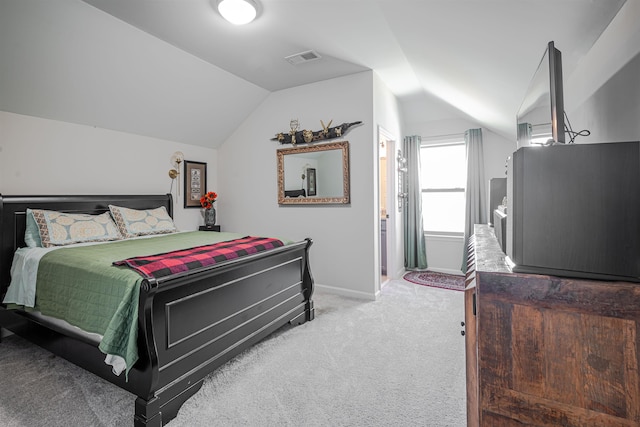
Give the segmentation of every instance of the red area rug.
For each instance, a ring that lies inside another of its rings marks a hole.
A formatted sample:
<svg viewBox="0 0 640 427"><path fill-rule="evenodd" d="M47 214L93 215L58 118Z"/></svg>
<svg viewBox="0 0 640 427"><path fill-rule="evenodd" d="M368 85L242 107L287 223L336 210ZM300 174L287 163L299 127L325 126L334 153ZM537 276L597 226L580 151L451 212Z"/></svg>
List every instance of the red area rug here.
<svg viewBox="0 0 640 427"><path fill-rule="evenodd" d="M405 274L403 278L408 281L419 285L440 288L460 291L464 291L465 285L464 286L465 280L464 276L461 276L449 274L430 271L412 271Z"/></svg>

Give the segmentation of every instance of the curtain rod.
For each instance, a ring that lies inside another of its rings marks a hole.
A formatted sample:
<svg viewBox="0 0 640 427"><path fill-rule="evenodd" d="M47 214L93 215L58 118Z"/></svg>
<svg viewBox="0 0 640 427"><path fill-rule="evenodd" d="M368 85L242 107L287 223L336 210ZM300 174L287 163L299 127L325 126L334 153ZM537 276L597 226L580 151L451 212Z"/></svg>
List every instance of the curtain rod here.
<svg viewBox="0 0 640 427"><path fill-rule="evenodd" d="M425 137L421 136L421 143L438 143L435 145L444 145L454 143L465 142L464 133L455 133L457 134L440 135Z"/></svg>
<svg viewBox="0 0 640 427"><path fill-rule="evenodd" d="M445 139L461 137L464 138L465 133L463 132L461 133L455 133L442 135L426 136L421 136L422 139L426 139L430 140L437 139Z"/></svg>

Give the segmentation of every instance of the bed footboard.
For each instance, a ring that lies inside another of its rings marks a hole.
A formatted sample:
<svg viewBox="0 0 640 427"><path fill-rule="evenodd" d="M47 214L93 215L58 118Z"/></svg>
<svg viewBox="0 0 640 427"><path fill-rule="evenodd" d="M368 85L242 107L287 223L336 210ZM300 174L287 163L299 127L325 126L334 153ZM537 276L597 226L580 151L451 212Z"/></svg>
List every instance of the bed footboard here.
<svg viewBox="0 0 640 427"><path fill-rule="evenodd" d="M143 283L140 301L140 334L148 351L143 366L133 368L148 371L145 376L150 379L148 394L137 393L135 425L163 425L176 416L181 405L199 389L205 376L232 358L288 323L299 324L314 319L314 310L312 298L313 282L308 263L308 251L312 241L308 239L302 242L237 260L215 268L172 280Z"/></svg>

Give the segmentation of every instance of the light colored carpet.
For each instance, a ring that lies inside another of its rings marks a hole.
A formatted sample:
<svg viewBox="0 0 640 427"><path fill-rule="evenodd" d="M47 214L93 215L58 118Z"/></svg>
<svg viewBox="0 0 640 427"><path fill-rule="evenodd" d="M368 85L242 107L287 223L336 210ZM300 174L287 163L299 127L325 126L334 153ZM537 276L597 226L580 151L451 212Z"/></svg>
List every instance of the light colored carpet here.
<svg viewBox="0 0 640 427"><path fill-rule="evenodd" d="M464 316L463 293L418 285L399 279L385 287L378 301L359 301L328 294L315 293L316 320L297 327L284 329L231 361L207 378L201 390L186 403L169 426L435 426L466 426L464 343L460 323ZM0 420L7 426L131 425L134 396L13 336L0 345L0 385L3 395L0 405Z"/></svg>

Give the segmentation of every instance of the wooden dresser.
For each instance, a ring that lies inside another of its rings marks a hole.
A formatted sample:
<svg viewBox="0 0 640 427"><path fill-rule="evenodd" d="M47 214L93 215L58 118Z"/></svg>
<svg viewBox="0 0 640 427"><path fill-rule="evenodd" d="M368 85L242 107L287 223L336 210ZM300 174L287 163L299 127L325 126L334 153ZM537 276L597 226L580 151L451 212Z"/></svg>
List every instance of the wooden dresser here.
<svg viewBox="0 0 640 427"><path fill-rule="evenodd" d="M468 426L640 426L640 283L612 282L512 273L499 246L492 228L486 225L477 225L469 247L469 263L465 296L465 318Z"/></svg>

